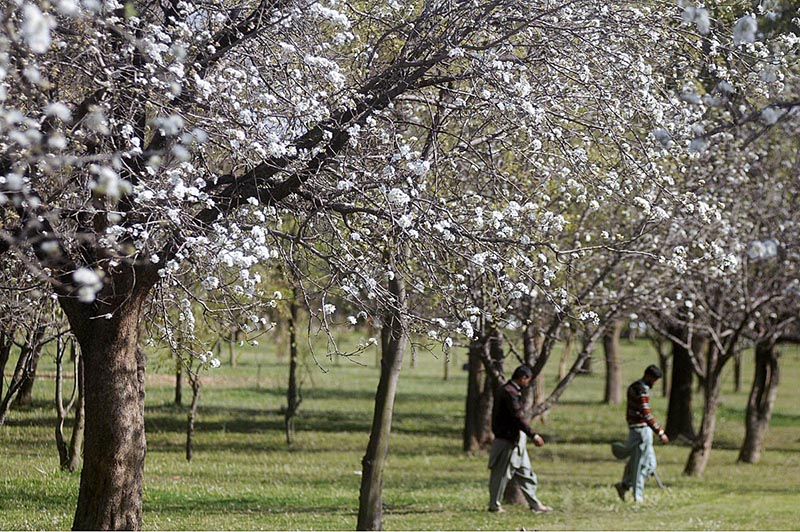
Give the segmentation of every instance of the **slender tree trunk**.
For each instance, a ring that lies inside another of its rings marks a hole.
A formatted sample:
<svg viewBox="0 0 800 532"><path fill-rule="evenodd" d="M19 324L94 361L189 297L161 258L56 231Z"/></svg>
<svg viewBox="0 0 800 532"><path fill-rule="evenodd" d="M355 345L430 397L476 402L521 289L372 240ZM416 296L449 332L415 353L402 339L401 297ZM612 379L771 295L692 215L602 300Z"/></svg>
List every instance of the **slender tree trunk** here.
<svg viewBox="0 0 800 532"><path fill-rule="evenodd" d="M235 368L237 365L237 360L235 354L235 343L236 335L233 329L230 333L230 337L228 342L229 356L229 363L230 367Z"/></svg>
<svg viewBox="0 0 800 532"><path fill-rule="evenodd" d="M78 353L74 358L73 363L77 365L77 370L76 374L77 382L77 401L75 407L75 414L69 449L69 460L66 469L72 472L79 470L81 462L85 428L85 411L84 388L84 378L83 361Z"/></svg>
<svg viewBox="0 0 800 532"><path fill-rule="evenodd" d="M703 415L700 430L693 444L691 452L684 470L684 474L692 476L701 476L707 466L711 451L714 437L717 413L721 388L721 380L719 372L722 368L717 368L719 356L717 349L712 347L706 352L706 376L703 389L704 394Z"/></svg>
<svg viewBox="0 0 800 532"><path fill-rule="evenodd" d="M584 374L588 374L592 373L592 356L593 352L589 352L588 356L584 360L580 368L579 372Z"/></svg>
<svg viewBox="0 0 800 532"><path fill-rule="evenodd" d="M0 397L3 397L5 368L10 357L10 352L13 345L14 330L8 331L3 330L0 334Z"/></svg>
<svg viewBox="0 0 800 532"><path fill-rule="evenodd" d="M661 345L659 342L658 353L659 367L662 373L661 383L662 393L662 397L669 397L671 392L672 378L669 361L670 361L670 355L662 349Z"/></svg>
<svg viewBox="0 0 800 532"><path fill-rule="evenodd" d="M190 407L187 418L187 433L185 449L185 456L187 461L191 462L193 458L193 442L195 430L195 423L199 400L200 391L201 387L200 368L198 368L197 373L186 372L189 374L189 381L192 391L192 398Z"/></svg>
<svg viewBox="0 0 800 532"><path fill-rule="evenodd" d="M3 426L10 410L11 405L22 386L25 380L28 369L30 359L40 348L39 344L44 333L43 328L37 327L27 333L26 341L20 351L15 370L5 395L0 402L0 427Z"/></svg>
<svg viewBox="0 0 800 532"><path fill-rule="evenodd" d="M394 297L395 307L388 310L385 316L381 337L382 352L380 378L376 394L374 414L368 446L362 461L362 477L361 481L357 530L382 530L382 491L384 470L389 449L389 441L394 404L408 333L407 312L407 298L405 281L398 275L389 281L389 290Z"/></svg>
<svg viewBox="0 0 800 532"><path fill-rule="evenodd" d="M693 426L692 397L693 393L692 385L694 372L691 361L691 356L687 348L677 342L672 342L672 360L671 385L665 429L666 433L671 440L681 438L692 442L696 436ZM672 334L685 340L689 337L686 331L673 330Z"/></svg>
<svg viewBox="0 0 800 532"><path fill-rule="evenodd" d="M780 374L779 369L779 354L774 343L764 341L755 343L755 373L746 411L745 424L746 431L744 440L737 461L747 463L757 463L760 459L763 448L763 441L772 415L774 404L776 400Z"/></svg>
<svg viewBox="0 0 800 532"><path fill-rule="evenodd" d="M616 405L622 403L622 385L621 366L619 356L619 344L620 336L624 323L621 321L616 321L608 332L603 335L603 343L606 365L606 380L604 400L605 404Z"/></svg>
<svg viewBox="0 0 800 532"><path fill-rule="evenodd" d="M63 389L63 377L64 355L66 352L66 343L60 334L57 339L56 358L55 357L56 368L55 399L57 418L57 422L55 430L55 437L59 458L61 470L66 470L73 471L70 467L71 460L70 449L65 439L63 430L67 415L76 403L79 387L79 360L76 359L74 342L70 342L72 354L71 359L74 368L73 373L74 378L72 394L67 404L64 404Z"/></svg>
<svg viewBox="0 0 800 532"><path fill-rule="evenodd" d="M139 325L147 289L126 290L127 298L123 304L117 306L109 319L91 319L98 310L89 305L81 305L65 298L62 303L79 343L84 363L85 431L84 460L73 530L141 529L143 474L146 448L144 418L145 355L137 346Z"/></svg>
<svg viewBox="0 0 800 532"><path fill-rule="evenodd" d="M182 395L183 373L183 363L179 353L175 353L175 377L174 404L178 406L182 406Z"/></svg>
<svg viewBox="0 0 800 532"><path fill-rule="evenodd" d="M41 343L47 329L47 325L39 325L36 329L33 339L32 349L27 362L23 378L15 402L16 406L27 406L31 405L33 400L32 396L38 364L42 348L43 347Z"/></svg>
<svg viewBox="0 0 800 532"><path fill-rule="evenodd" d="M301 400L297 378L298 356L296 331L298 314L297 296L296 291L290 305L290 316L288 324L289 344L289 376L287 392L287 405L285 413L285 428L287 444L292 445L294 441L295 429L295 419Z"/></svg>
<svg viewBox="0 0 800 532"><path fill-rule="evenodd" d="M572 331L568 330L565 336L564 344L560 361L559 366L559 380L563 380L566 376L568 372L569 362L569 358L571 350L574 335Z"/></svg>

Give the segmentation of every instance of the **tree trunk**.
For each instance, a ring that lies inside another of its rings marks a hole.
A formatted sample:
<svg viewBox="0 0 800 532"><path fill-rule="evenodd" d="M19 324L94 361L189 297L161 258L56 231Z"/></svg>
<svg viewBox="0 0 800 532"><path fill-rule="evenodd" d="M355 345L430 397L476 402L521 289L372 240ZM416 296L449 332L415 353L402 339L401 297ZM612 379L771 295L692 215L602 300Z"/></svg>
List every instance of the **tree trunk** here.
<svg viewBox="0 0 800 532"><path fill-rule="evenodd" d="M361 481L357 530L382 530L382 497L383 475L389 448L389 441L394 403L408 334L407 314L407 299L405 281L398 275L389 281L389 289L394 298L396 306L387 311L381 333L382 356L381 361L380 378L376 394L374 414L368 446L362 461L362 477ZM392 271L397 271L393 266Z"/></svg>
<svg viewBox="0 0 800 532"><path fill-rule="evenodd" d="M292 445L294 441L295 429L295 419L301 400L297 378L298 357L296 332L298 312L297 296L296 291L290 305L290 318L288 323L289 343L289 376L287 392L287 405L285 413L285 428L287 444Z"/></svg>
<svg viewBox="0 0 800 532"><path fill-rule="evenodd" d="M63 389L63 363L66 350L66 343L60 334L57 339L57 346L55 362L56 366L55 399L57 418L55 433L56 444L59 455L60 467L62 471L74 471L76 468L71 468L72 462L71 447L67 443L64 437L64 426L68 413L75 405L79 394L80 382L79 374L80 370L79 359L76 355L74 341L70 342L70 348L72 353L71 360L74 368L73 375L74 376L72 393L67 405L64 404ZM73 440L77 437L73 429Z"/></svg>
<svg viewBox="0 0 800 532"><path fill-rule="evenodd" d="M757 342L755 346L755 373L746 411L745 425L746 431L744 440L737 461L747 463L757 463L760 459L763 448L763 442L771 417L776 398L779 381L779 354L773 342Z"/></svg>
<svg viewBox="0 0 800 532"><path fill-rule="evenodd" d="M38 327L28 332L25 343L20 350L15 370L5 395L0 402L0 428L4 425L6 419L11 407L11 405L22 386L25 380L30 359L33 354L40 349L39 344L44 331L41 327Z"/></svg>
<svg viewBox="0 0 800 532"><path fill-rule="evenodd" d="M570 329L565 336L564 344L560 361L559 366L559 381L563 380L566 376L568 372L569 360L572 345L573 337L573 333Z"/></svg>
<svg viewBox="0 0 800 532"><path fill-rule="evenodd" d="M189 374L189 380L192 391L192 399L190 409L187 418L187 435L185 449L185 456L187 461L191 463L193 456L193 442L196 416L199 402L199 397L201 385L200 373L201 369L199 367L196 374Z"/></svg>
<svg viewBox="0 0 800 532"><path fill-rule="evenodd" d="M183 372L183 363L179 354L175 353L176 360L175 371L175 383L174 404L178 406L182 406L182 394Z"/></svg>
<svg viewBox="0 0 800 532"><path fill-rule="evenodd" d="M541 355L541 351L544 344L544 337L536 325L534 319L532 301L530 305L528 312L529 319L523 333L523 353L525 364L533 368ZM529 387L523 392L524 404L526 413L531 411L534 406L543 402L546 397L544 375L541 371L535 375ZM546 412L537 417L537 422L544 423L546 420Z"/></svg>
<svg viewBox="0 0 800 532"><path fill-rule="evenodd" d="M711 347L706 354L706 377L703 388L704 395L703 414L700 431L692 446L691 452L684 470L684 475L695 476L701 476L707 466L713 442L716 422L716 414L718 409L721 384L719 372L722 368L717 368L719 354L716 348Z"/></svg>
<svg viewBox="0 0 800 532"><path fill-rule="evenodd" d="M587 374L592 374L592 352L589 352L588 356L584 359L578 373Z"/></svg>
<svg viewBox="0 0 800 532"><path fill-rule="evenodd" d="M10 356L10 352L13 345L14 335L14 329L10 331L3 330L0 334L0 397L3 397L5 369Z"/></svg>
<svg viewBox="0 0 800 532"><path fill-rule="evenodd" d="M28 406L32 404L32 394L39 360L42 348L42 340L46 332L47 325L39 325L34 333L33 342L22 381L15 402L16 406Z"/></svg>
<svg viewBox="0 0 800 532"><path fill-rule="evenodd" d="M482 424L480 409L481 398L485 395L485 370L481 359L484 343L478 339L474 339L469 343L468 362L467 394L465 408L465 424L463 438L463 450L467 452L475 452L481 449L480 438L480 428Z"/></svg>
<svg viewBox="0 0 800 532"><path fill-rule="evenodd" d="M672 441L681 438L692 442L695 437L695 432L693 427L692 394L693 371L690 352L682 344L672 341L672 361L671 384L665 428L665 432ZM687 332L674 330L672 334L685 340L688 336Z"/></svg>
<svg viewBox="0 0 800 532"><path fill-rule="evenodd" d="M94 306L82 305L66 298L61 301L80 346L84 362L85 432L84 465L82 471L76 511L73 523L73 530L141 529L143 474L146 447L144 417L145 354L137 348L138 331L146 290L129 290L125 303L117 306L109 319L92 319L97 310Z"/></svg>
<svg viewBox="0 0 800 532"><path fill-rule="evenodd" d="M84 378L83 361L79 354L74 359L74 363L77 364L77 401L75 407L75 414L69 449L69 459L66 469L72 472L79 470L81 462L85 428L85 411L84 388Z"/></svg>
<svg viewBox="0 0 800 532"><path fill-rule="evenodd" d="M616 405L621 404L622 400L622 385L621 366L619 356L619 344L620 336L624 323L621 321L616 321L610 330L603 335L603 343L606 365L606 378L604 400L605 404Z"/></svg>

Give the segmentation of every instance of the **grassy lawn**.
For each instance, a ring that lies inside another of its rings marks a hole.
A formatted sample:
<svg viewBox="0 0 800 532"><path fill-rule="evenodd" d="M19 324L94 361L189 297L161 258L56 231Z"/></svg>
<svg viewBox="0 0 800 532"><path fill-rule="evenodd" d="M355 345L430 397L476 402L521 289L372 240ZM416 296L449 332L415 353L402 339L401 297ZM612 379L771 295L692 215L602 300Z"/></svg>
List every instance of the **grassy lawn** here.
<svg viewBox="0 0 800 532"><path fill-rule="evenodd" d="M782 381L761 464L736 465L736 456L744 434L743 416L752 373L752 358L745 357L743 391L733 394L732 367L727 368L715 444L708 469L702 478L686 478L681 473L690 449L680 445L658 446L659 472L667 489L648 483L644 504L620 503L611 485L621 476L623 464L612 459L608 443L626 438L623 408L601 404L604 371L601 358L594 362L594 373L577 378L540 429L548 441L543 449L530 448L542 500L557 509L551 514L534 516L519 506L502 515L488 514L486 455L466 456L461 450L466 374L460 369L465 357L461 349L454 357L449 380L443 381L443 361L421 351L414 365L407 358L396 403L391 448L384 489L384 528L389 529L739 529L797 529L800 517L800 348L783 348ZM242 348L236 369L226 364L204 376L193 463L184 461L186 407L172 405L173 385L169 365L150 357L146 409L148 448L145 476L144 527L151 530L286 529L355 529L357 511L360 462L366 447L378 374L373 350L362 355L360 362L322 360L328 372L322 372L307 355L302 369L303 397L295 446L286 446L282 414L288 366L262 338L259 348ZM3 471L0 477L0 529L69 529L76 501L79 475L60 472L53 436L55 417L52 401L52 360L42 360L32 409L14 409L0 435ZM645 342L623 342L624 381L632 381L656 356ZM667 402L657 391L653 400L656 417L664 421ZM547 377L548 388L554 386L557 360L552 360Z"/></svg>

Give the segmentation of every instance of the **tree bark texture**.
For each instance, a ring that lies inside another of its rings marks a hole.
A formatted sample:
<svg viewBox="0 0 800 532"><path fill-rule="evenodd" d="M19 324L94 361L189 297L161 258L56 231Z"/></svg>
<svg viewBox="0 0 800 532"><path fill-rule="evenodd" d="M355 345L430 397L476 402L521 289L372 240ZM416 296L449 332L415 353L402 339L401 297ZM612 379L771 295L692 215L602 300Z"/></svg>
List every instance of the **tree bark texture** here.
<svg viewBox="0 0 800 532"><path fill-rule="evenodd" d="M779 368L779 355L774 342L762 341L755 344L755 371L753 383L747 406L745 420L745 436L737 461L747 463L756 463L760 460L763 448L763 443L772 414L776 398L780 375Z"/></svg>
<svg viewBox="0 0 800 532"><path fill-rule="evenodd" d="M85 432L84 466L82 470L78 500L73 525L74 530L140 530L142 525L142 494L145 453L144 399L145 355L137 346L139 324L147 290L132 291L124 303L116 307L110 318L92 319L95 309L88 305L79 305L72 301L61 301L80 346L84 362Z"/></svg>
<svg viewBox="0 0 800 532"><path fill-rule="evenodd" d="M484 345L479 339L474 339L469 343L468 360L467 393L465 408L465 424L463 438L463 450L467 452L477 452L481 447L480 437L481 415L479 406L482 398L485 394L485 372L481 358Z"/></svg>
<svg viewBox="0 0 800 532"><path fill-rule="evenodd" d="M692 400L693 391L692 387L694 372L691 361L691 355L686 347L677 342L672 341L672 361L671 384L665 430L668 437L672 440L680 438L694 441L695 433L693 425ZM688 336L686 331L675 331L671 333L685 340Z"/></svg>
<svg viewBox="0 0 800 532"><path fill-rule="evenodd" d="M389 281L389 289L395 300L395 307L389 309L386 313L381 334L382 353L379 384L376 393L374 414L368 446L362 461L362 469L357 530L382 530L382 491L384 470L389 449L389 441L394 403L408 335L406 286L404 280L398 275Z"/></svg>
<svg viewBox="0 0 800 532"><path fill-rule="evenodd" d="M621 404L622 400L622 381L619 348L620 335L624 324L622 321L618 321L613 324L610 330L605 333L602 340L606 364L606 375L604 401L606 404L615 405Z"/></svg>

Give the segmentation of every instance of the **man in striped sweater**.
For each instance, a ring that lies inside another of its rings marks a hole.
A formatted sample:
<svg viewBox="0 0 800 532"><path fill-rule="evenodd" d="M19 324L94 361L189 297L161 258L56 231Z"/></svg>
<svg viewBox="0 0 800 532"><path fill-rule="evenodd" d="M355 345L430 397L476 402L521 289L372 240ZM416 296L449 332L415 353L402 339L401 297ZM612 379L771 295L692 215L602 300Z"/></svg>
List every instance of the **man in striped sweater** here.
<svg viewBox="0 0 800 532"><path fill-rule="evenodd" d="M652 415L649 400L650 388L663 376L661 371L656 365L650 365L646 369L643 377L630 385L627 391L627 408L626 417L629 427L628 439L625 445L625 455L629 456L623 475L623 480L615 485L619 497L624 501L626 492L631 489L634 501L639 502L643 501L643 492L645 480L656 471L656 458L653 446L653 433L657 434L663 444L667 444L669 440L664 431Z"/></svg>

